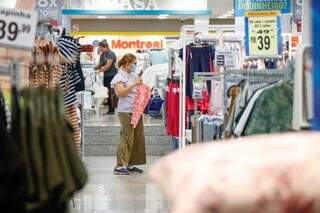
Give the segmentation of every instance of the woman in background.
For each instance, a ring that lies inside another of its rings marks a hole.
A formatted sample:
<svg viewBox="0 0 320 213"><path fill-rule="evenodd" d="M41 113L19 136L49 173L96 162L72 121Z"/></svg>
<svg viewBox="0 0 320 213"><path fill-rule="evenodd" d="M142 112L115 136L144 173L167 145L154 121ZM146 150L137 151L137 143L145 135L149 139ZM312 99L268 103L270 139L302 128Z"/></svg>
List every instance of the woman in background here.
<svg viewBox="0 0 320 213"><path fill-rule="evenodd" d="M128 175L131 173L143 173L143 170L139 169L136 165L141 165L146 164L145 138L144 133L143 118L141 117L136 128L131 125L131 121L133 105L136 92L136 87L142 83L142 79L135 74L137 65L136 57L132 54L125 54L122 58L118 63L119 70L117 74L113 79L111 83L111 87L114 88L117 95L119 97L117 109L118 114L121 125L120 140L117 151L117 165L114 170L114 174L119 175Z"/></svg>

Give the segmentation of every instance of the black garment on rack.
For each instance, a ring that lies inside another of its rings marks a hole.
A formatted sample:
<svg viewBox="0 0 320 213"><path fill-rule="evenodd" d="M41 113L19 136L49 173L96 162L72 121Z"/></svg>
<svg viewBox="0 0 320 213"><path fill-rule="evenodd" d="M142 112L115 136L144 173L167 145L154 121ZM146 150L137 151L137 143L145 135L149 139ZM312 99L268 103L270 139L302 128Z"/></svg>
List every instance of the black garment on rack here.
<svg viewBox="0 0 320 213"><path fill-rule="evenodd" d="M193 85L194 73L197 72L210 72L214 71L213 68L213 63L215 55L215 51L214 47L210 46L196 47L189 45L186 50L187 52L187 59L186 63L187 67L186 74L186 96L192 98L193 92ZM207 83L208 87L208 90L211 91L211 87L210 82Z"/></svg>
<svg viewBox="0 0 320 213"><path fill-rule="evenodd" d="M24 170L25 165L20 151L16 142L7 130L7 124L5 110L5 104L3 96L0 91L0 212L17 212L22 213L26 212L24 204L24 200L26 189Z"/></svg>
<svg viewBox="0 0 320 213"><path fill-rule="evenodd" d="M277 64L278 60L274 59L270 59L265 61L265 65L266 69L276 69L277 68Z"/></svg>
<svg viewBox="0 0 320 213"><path fill-rule="evenodd" d="M87 179L87 175L83 164L74 145L72 129L66 120L60 92L42 88L32 88L17 92L16 88L12 88L12 133L10 134L7 130L4 100L0 91L0 212L25 213L63 213L68 212L69 203L75 192L82 189Z"/></svg>
<svg viewBox="0 0 320 213"><path fill-rule="evenodd" d="M79 60L76 62L75 69L77 71L79 78L80 76L80 80L75 86L75 91L77 92L86 90L85 89L85 83L83 73L81 66L80 60Z"/></svg>

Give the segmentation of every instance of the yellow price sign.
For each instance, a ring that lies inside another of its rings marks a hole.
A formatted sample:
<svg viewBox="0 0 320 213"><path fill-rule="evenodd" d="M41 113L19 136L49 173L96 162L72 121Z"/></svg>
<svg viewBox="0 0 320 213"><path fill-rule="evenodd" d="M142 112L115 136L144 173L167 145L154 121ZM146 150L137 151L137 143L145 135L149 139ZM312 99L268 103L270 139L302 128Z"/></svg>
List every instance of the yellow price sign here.
<svg viewBox="0 0 320 213"><path fill-rule="evenodd" d="M278 12L272 11L260 11L256 12L246 12L246 24L245 28L246 34L246 52L247 56L253 56L257 57L262 56L277 56L281 54L281 29L280 18Z"/></svg>

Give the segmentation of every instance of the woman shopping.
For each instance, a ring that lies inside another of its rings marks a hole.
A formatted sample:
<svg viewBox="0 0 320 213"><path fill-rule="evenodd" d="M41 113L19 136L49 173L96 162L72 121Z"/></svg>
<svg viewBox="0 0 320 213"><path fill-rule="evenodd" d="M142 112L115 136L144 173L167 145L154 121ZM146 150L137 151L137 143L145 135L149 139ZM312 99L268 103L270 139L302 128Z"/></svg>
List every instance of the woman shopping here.
<svg viewBox="0 0 320 213"><path fill-rule="evenodd" d="M131 123L133 110L134 101L136 94L137 87L143 83L141 77L135 74L137 64L136 57L132 54L125 54L122 58L118 63L119 70L117 74L113 79L111 83L111 87L113 87L118 97L119 97L117 110L119 119L121 124L120 141L118 145L117 154L117 165L114 170L114 174L119 175L128 175L131 173L136 173L140 174L144 171L135 166L146 164L146 159L145 142L143 120L141 116L135 128Z"/></svg>

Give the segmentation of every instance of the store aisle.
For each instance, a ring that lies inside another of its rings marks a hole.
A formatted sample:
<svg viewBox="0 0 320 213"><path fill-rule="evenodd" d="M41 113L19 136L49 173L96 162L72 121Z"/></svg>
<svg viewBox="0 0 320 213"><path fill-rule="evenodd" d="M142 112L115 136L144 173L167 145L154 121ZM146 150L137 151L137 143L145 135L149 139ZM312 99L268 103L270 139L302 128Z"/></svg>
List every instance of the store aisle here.
<svg viewBox="0 0 320 213"><path fill-rule="evenodd" d="M115 162L115 157L86 157L85 161L89 174L89 181L82 193L81 193L75 197L75 208L71 207L71 213L87 213L91 212L98 213L169 213L169 203L160 192L157 186L148 179L147 174L130 176L116 176L112 173ZM148 158L149 166L158 159L154 157Z"/></svg>

